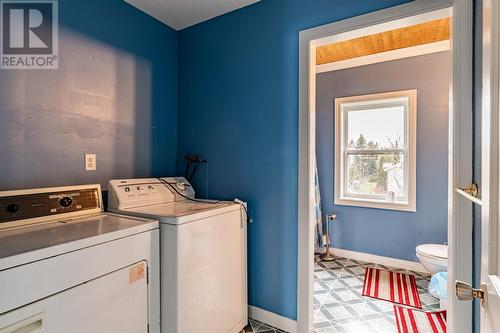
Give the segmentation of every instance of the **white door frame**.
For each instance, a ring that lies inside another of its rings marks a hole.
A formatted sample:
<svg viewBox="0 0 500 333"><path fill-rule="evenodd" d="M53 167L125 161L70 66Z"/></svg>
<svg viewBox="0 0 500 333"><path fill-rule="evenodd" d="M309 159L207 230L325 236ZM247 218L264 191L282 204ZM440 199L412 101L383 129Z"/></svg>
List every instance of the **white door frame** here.
<svg viewBox="0 0 500 333"><path fill-rule="evenodd" d="M481 283L485 283L487 288L486 303L486 308L481 308L480 328L482 332L493 332L500 320L492 317L499 315L494 311L499 308L500 286L500 271L498 253L498 243L500 212L499 168L500 156L500 132L500 78L498 73L500 66L500 43L498 39L500 32L500 0L483 0L483 54L482 115L482 154L481 193L482 199L481 220Z"/></svg>
<svg viewBox="0 0 500 333"><path fill-rule="evenodd" d="M315 151L315 116L316 86L315 41L326 37L364 28L446 8L453 7L453 35L452 39L453 73L450 98L449 191L449 215L448 222L449 262L448 295L454 295L453 284L458 279L469 282L472 280L472 204L462 204L460 195L455 192L455 188L467 186L472 180L472 58L473 43L472 26L473 19L472 0L417 0L412 2L302 31L299 37L299 121L298 230L297 308L297 332L310 332L312 328L312 315L314 235L314 190L313 186ZM448 332L470 332L472 328L472 305L468 302L458 302L455 297L449 296Z"/></svg>

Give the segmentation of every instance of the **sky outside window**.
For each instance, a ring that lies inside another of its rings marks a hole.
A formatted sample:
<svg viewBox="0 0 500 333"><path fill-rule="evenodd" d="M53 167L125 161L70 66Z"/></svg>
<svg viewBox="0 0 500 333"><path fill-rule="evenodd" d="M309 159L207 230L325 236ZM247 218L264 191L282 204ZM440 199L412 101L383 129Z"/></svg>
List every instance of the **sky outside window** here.
<svg viewBox="0 0 500 333"><path fill-rule="evenodd" d="M350 111L348 114L348 143L352 141L355 145L361 135L363 135L367 143L371 141L378 144L378 149L393 148L393 144L399 141L399 148L404 148L405 132L405 110L403 106L373 109L369 109L360 111Z"/></svg>

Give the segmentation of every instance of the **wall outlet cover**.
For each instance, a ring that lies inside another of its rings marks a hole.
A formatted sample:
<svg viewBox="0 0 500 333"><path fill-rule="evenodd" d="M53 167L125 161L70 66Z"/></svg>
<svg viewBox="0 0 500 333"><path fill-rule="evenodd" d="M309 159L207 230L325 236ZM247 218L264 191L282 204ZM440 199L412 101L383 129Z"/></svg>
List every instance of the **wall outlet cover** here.
<svg viewBox="0 0 500 333"><path fill-rule="evenodd" d="M95 171L96 169L96 154L85 154L84 162L85 164L85 171Z"/></svg>

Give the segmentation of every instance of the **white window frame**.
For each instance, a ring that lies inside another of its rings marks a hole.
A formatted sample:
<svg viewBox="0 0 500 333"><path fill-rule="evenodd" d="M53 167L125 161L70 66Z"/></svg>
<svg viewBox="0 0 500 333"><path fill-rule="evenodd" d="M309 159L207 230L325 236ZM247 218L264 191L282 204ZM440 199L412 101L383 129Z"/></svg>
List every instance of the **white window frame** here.
<svg viewBox="0 0 500 333"><path fill-rule="evenodd" d="M335 205L342 205L416 212L416 166L417 104L417 90L413 90L408 90L349 97L335 98L335 178L334 201ZM345 111L342 106L347 103L356 105L362 110L367 110L361 107L367 104L371 105L378 104L378 108L400 102L408 100L408 107L405 113L406 126L405 127L405 141L406 147L397 150L391 149L372 151L359 151L358 153L368 154L373 153L388 153L401 152L404 154L405 168L405 186L407 193L407 199L405 202L397 201L391 202L385 197L380 197L364 195L348 195L346 188L346 181L348 157L349 153L347 147L348 143L347 136L348 112L356 112L355 110Z"/></svg>

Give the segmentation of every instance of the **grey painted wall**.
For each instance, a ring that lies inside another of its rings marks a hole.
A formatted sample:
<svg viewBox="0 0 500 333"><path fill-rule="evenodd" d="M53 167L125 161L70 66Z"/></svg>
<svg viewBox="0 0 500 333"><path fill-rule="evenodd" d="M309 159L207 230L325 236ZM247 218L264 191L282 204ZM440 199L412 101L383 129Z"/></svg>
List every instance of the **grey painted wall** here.
<svg viewBox="0 0 500 333"><path fill-rule="evenodd" d="M415 260L415 246L424 243L444 243L447 239L447 194L448 94L450 61L448 51L433 54L319 74L317 80L317 153L322 199L323 213L338 213L338 219L332 226L333 235L332 240L334 247L408 260ZM417 213L333 205L334 174L334 98L340 97L401 90L418 89L417 104Z"/></svg>
<svg viewBox="0 0 500 333"><path fill-rule="evenodd" d="M59 0L59 56L60 68L56 70L0 70L0 190L43 186L64 185L95 182L104 184L111 178L175 174L177 135L177 35L175 31L120 0L91 1ZM85 172L83 168L83 152L97 152L97 171Z"/></svg>

